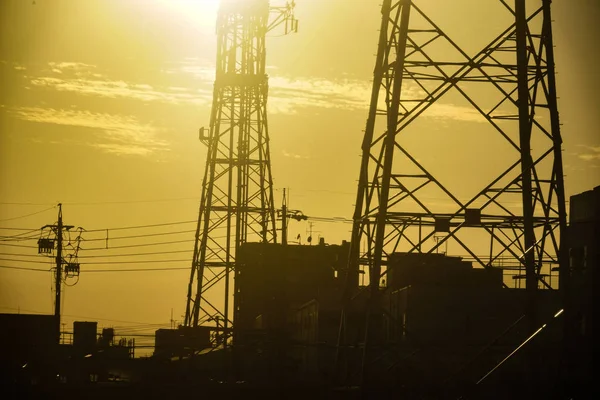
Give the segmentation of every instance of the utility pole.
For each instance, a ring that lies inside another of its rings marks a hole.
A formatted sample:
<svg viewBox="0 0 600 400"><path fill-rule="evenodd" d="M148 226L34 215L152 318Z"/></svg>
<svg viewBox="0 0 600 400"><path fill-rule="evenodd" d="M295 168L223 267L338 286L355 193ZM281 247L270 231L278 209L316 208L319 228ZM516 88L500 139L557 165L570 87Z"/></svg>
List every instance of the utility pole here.
<svg viewBox="0 0 600 400"><path fill-rule="evenodd" d="M307 240L310 245L312 245L312 239L313 233L317 233L321 231L313 231L314 222L309 222L309 230L308 228L307 233L308 237Z"/></svg>
<svg viewBox="0 0 600 400"><path fill-rule="evenodd" d="M281 213L282 219L282 243L283 245L287 245L287 207L286 194L286 190L284 187L283 192L283 201Z"/></svg>
<svg viewBox="0 0 600 400"><path fill-rule="evenodd" d="M292 218L298 221L307 220L307 216L303 215L302 211L298 210L292 210L288 209L288 205L287 198L286 189L283 189L283 195L282 208L277 211L277 217L281 219L282 241L282 245L287 245L287 230L289 223L288 219Z"/></svg>
<svg viewBox="0 0 600 400"><path fill-rule="evenodd" d="M71 225L64 225L62 218L62 204L58 203L58 222L54 225L46 225L42 227L42 230L49 228L55 233L55 239L45 238L40 238L38 241L38 253L45 254L51 253L54 248L54 242L56 239L56 251L55 262L56 266L55 281L55 303L54 312L56 327L56 341L60 344L60 339L61 325L60 321L61 311L61 291L63 268L63 243L62 236L64 230L68 231L74 227ZM79 273L79 264L73 263L68 263L69 271ZM76 267L76 271L72 270Z"/></svg>
<svg viewBox="0 0 600 400"><path fill-rule="evenodd" d="M58 221L57 230L57 252L55 260L56 264L55 291L55 318L57 323L60 329L61 302L61 293L62 271L62 232L63 228L62 213L62 204L59 203ZM58 340L60 340L60 330L59 328L57 336Z"/></svg>

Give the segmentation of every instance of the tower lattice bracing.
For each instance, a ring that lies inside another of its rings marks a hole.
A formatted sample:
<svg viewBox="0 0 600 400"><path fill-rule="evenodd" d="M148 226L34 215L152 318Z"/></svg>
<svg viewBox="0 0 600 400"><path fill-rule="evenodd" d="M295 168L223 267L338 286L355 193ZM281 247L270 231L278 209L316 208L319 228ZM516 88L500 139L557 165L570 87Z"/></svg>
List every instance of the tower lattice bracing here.
<svg viewBox="0 0 600 400"><path fill-rule="evenodd" d="M268 78L266 72L265 36L268 31L285 22L287 33L290 23L295 26L292 14L293 6L271 8L268 0L222 0L217 18L217 58L213 102L208 133L200 129L200 138L208 148L190 280L188 287L185 326L195 326L214 320L226 333L233 323L230 313L230 282L235 269L235 254L240 245L247 241L276 243L275 215L267 117Z"/></svg>
<svg viewBox="0 0 600 400"><path fill-rule="evenodd" d="M559 123L557 110L550 8L550 0L531 2L523 0L497 1L498 9L508 24L479 51L465 50L439 27L419 6L416 0L383 0L382 19L370 106L362 148L362 157L351 242L350 271L363 273L367 282L362 290L368 293L366 324L357 343L349 343L345 311L342 315L338 351L338 363L353 366L346 376L363 376L370 363L378 358L371 318L378 310L385 283L389 255L396 252L423 253L443 252L468 258L481 268L504 268L507 282L523 282L529 296L525 308L530 316L535 313L535 291L544 288L552 290L566 283L564 248L566 229L566 217ZM359 295L346 292L346 311ZM348 363L348 348L359 349ZM453 120L453 129L444 129L444 120ZM464 28L475 22L465 14ZM474 31L471 36L477 37L482 33Z"/></svg>

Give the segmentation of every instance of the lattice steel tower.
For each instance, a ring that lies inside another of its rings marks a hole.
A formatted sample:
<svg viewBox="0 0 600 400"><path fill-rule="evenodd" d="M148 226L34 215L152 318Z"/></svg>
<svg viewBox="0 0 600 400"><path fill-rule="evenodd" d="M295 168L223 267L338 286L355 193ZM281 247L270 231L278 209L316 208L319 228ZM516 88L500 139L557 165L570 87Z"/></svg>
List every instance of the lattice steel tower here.
<svg viewBox="0 0 600 400"><path fill-rule="evenodd" d="M368 277L366 325L359 342L348 343L346 312L342 314L338 352L338 367L347 360L350 347L359 348L351 372L363 377L370 362L375 360L372 315L381 312L379 299L386 289L382 279L387 273L388 259L393 252L466 254L477 266L485 268L501 267L512 270L515 278L524 277L528 295L527 314L535 314L535 294L538 288L558 287L549 277L558 269L561 289L566 285L566 218L560 131L557 108L550 6L551 0L532 2L523 0L497 1L507 19L507 27L477 53L468 54L411 0L383 0L382 19L370 107L362 147L362 161L354 216L349 269L355 273L361 271ZM440 118L450 118L479 123L476 134L459 131L443 131ZM358 295L346 291L346 311ZM466 27L475 22L467 17L463 22Z"/></svg>
<svg viewBox="0 0 600 400"><path fill-rule="evenodd" d="M230 280L235 268L235 253L241 244L250 241L275 243L276 239L275 217L267 119L268 78L266 72L265 39L267 32L283 24L286 33L297 29L297 24L293 17L293 3L282 7L270 7L268 0L221 0L217 18L217 58L213 100L208 135L200 129L200 138L208 147L191 272L187 295L187 302L184 326L195 326L212 320L227 333L232 323L230 312Z"/></svg>

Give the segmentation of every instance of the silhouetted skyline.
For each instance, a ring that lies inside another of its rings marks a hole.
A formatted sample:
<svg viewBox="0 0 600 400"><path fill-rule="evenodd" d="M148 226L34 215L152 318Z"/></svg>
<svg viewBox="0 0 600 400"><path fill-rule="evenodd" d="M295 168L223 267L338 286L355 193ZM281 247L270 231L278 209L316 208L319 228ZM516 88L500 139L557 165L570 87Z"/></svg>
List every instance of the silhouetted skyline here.
<svg viewBox="0 0 600 400"><path fill-rule="evenodd" d="M82 256L104 255L108 258L82 258L82 277L75 287L65 289L63 321L68 325L78 316L100 320L100 324L133 326L136 322L170 324L171 308L177 321L183 314L206 149L197 139L198 128L209 124L216 49L215 23L217 2L210 0L196 2L176 1L173 7L166 1L115 1L39 0L32 2L9 0L0 4L0 157L0 227L35 229L56 222L56 203L63 202L65 223L88 228L87 240ZM361 1L304 1L297 1L296 14L301 23L298 34L284 39L268 37L267 47L270 82L269 118L276 206L281 202L282 188L290 188L290 206L307 214L325 217L352 216L361 144L367 111L380 16L379 5ZM600 139L598 132L597 95L600 83L595 70L599 55L593 51L598 34L599 6L590 2L553 1L553 10L559 108L562 126L567 197L600 184ZM0 312L53 312L49 273L0 269ZM446 4L423 0L419 3L462 45L477 48L483 39L461 29L460 18L469 13L490 33L504 24L500 5L467 0ZM422 126L429 133L438 126L476 136L480 127L472 111L457 103L444 103ZM50 261L38 256L35 248L1 246L3 258L44 261L48 264L1 261L0 265L50 268ZM315 229L332 244L349 239L349 224L316 221ZM116 268L182 268L157 272L84 273L94 269ZM291 221L289 237L307 237L308 223ZM185 224L116 231L104 229L186 221ZM115 258L114 254L165 253ZM154 242L180 242L162 245L160 249L144 245ZM27 231L0 230L2 237ZM128 264L92 264L93 260ZM139 236L123 240L118 236Z"/></svg>

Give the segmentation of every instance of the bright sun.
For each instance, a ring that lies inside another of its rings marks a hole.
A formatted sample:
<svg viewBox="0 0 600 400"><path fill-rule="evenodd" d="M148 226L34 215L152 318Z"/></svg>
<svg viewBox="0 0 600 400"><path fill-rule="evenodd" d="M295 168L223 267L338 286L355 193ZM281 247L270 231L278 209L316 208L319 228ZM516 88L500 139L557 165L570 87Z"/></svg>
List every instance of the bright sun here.
<svg viewBox="0 0 600 400"><path fill-rule="evenodd" d="M220 0L155 0L165 11L174 13L178 17L197 26L213 26L215 22Z"/></svg>

